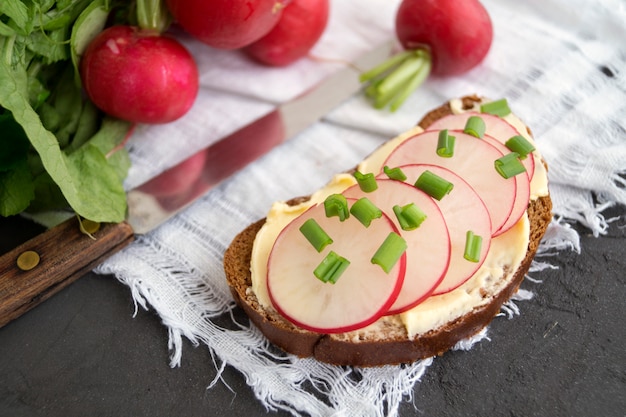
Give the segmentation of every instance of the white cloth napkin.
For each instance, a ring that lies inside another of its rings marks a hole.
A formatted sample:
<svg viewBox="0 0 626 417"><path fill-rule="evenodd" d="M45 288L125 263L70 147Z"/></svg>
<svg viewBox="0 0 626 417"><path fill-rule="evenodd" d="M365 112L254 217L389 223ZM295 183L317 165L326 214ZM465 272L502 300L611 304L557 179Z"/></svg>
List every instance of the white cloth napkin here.
<svg viewBox="0 0 626 417"><path fill-rule="evenodd" d="M415 124L424 113L451 98L473 93L494 98L507 97L513 110L533 129L540 150L549 164L550 188L556 216L539 251L548 254L552 248L580 250L577 236L566 221L579 220L597 235L604 233L610 222L601 211L611 204L626 204L626 45L626 8L622 0L483 0L494 22L494 45L483 64L457 78L432 78L396 113L374 110L359 94L338 107L322 120L216 187L183 212L99 266L95 272L114 275L130 289L137 305L156 310L169 330L172 367L180 364L183 336L209 350L220 367L231 365L241 371L259 400L270 410L285 409L296 415L329 416L397 416L399 403L411 398L414 387L433 359L402 367L391 366L373 369L345 369L276 352L255 328L246 322L224 329L211 319L225 316L234 307L222 269L223 252L235 235L248 224L264 216L273 201L311 193L336 173L350 168L385 140ZM253 63L238 52L214 50L180 35L200 64L202 91L192 111L180 121L161 126L141 126L129 143L133 164L126 186L137 185L270 110L275 104L292 98L373 46L393 37L393 19L399 0L342 0L332 2L330 26L313 53L317 59L307 58L287 68L266 68ZM538 258L530 272L539 275L550 259ZM485 336L486 331L456 348L466 349ZM502 310L510 316L517 312L513 301ZM521 289L518 300L533 295Z"/></svg>

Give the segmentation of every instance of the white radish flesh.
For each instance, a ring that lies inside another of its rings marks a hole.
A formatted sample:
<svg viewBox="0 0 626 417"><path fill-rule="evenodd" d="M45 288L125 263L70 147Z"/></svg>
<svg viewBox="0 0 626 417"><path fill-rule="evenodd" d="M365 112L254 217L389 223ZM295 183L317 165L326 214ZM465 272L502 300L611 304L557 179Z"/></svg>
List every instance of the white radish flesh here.
<svg viewBox="0 0 626 417"><path fill-rule="evenodd" d="M429 130L443 130L443 129L463 131L469 118L475 116L482 118L485 123L485 134L491 137L504 145L511 137L522 134L517 129L505 120L498 116L486 113L468 112L463 113L448 115L437 120L426 129ZM532 179L534 173L535 165L534 157L530 155L522 160L529 178Z"/></svg>
<svg viewBox="0 0 626 417"><path fill-rule="evenodd" d="M386 313L397 297L405 274L406 254L401 256L388 274L380 266L372 263L371 258L388 235L397 230L387 215L375 220L366 228L353 215L342 222L336 217L327 217L322 203L311 208L294 220L282 231L274 244L268 260L268 291L273 305L281 315L302 328L321 333L338 333L354 330L370 324ZM335 283L323 282L315 276L313 272L331 250L351 262ZM334 241L318 253L298 228L311 217Z"/></svg>
<svg viewBox="0 0 626 417"><path fill-rule="evenodd" d="M435 202L429 195L409 184L379 177L377 181L378 188L374 191L369 193L363 193L358 186L354 186L344 191L344 195L349 198L359 198L364 195L381 210L390 216L407 244L406 254L407 258L406 273L401 292L395 302L389 310L388 314L397 314L413 307L429 296L442 280L448 268L450 256L450 240L447 227L443 215ZM427 217L417 229L406 231L402 230L393 210L394 205L404 206L413 202Z"/></svg>
<svg viewBox="0 0 626 417"><path fill-rule="evenodd" d="M492 231L498 231L506 222L510 215L515 203L517 188L515 179L505 179L494 169L494 161L502 157L503 153L487 142L467 134L454 132L455 139L454 154L450 157L440 157L437 153L439 131L426 131L404 141L390 154L384 164L391 168L404 165L415 164L427 164L439 166L446 168L463 178L478 194L485 204L490 214Z"/></svg>
<svg viewBox="0 0 626 417"><path fill-rule="evenodd" d="M514 204L507 220L498 230L494 231L493 236L498 236L509 230L511 228L517 223L526 210L527 210L530 198L530 180L532 176L522 174L518 174L511 178L516 182L516 195ZM496 139L486 134L483 139L491 144L503 153L507 153L511 151L503 144ZM531 155L520 162L528 169L528 164L524 163L535 159ZM534 161L531 165L534 172Z"/></svg>
<svg viewBox="0 0 626 417"><path fill-rule="evenodd" d="M422 173L427 170L452 183L454 187L450 193L440 200L436 202L440 209L446 222L450 236L451 248L450 265L443 280L434 291L432 295L439 295L450 291L461 285L474 274L483 263L487 255L491 242L491 220L487 208L476 192L463 179L446 168L430 165L408 165L400 167L407 177L406 183L413 184ZM480 255L477 262L468 261L464 256L467 231L471 231L476 235L481 236L482 240ZM405 281L409 279L410 273L408 269Z"/></svg>

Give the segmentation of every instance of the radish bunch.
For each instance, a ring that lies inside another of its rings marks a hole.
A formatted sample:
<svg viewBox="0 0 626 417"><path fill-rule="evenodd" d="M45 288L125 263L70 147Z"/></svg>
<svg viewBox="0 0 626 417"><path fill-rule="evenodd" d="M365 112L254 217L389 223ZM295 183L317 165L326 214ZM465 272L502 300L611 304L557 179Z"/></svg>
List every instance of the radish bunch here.
<svg viewBox="0 0 626 417"><path fill-rule="evenodd" d="M442 118L427 130L405 139L388 153L359 166L369 173L354 172L357 184L337 194L331 195L296 218L283 229L272 247L267 265L267 288L272 304L286 318L302 328L321 333L339 333L362 328L387 315L402 313L418 305L429 297L445 294L461 286L474 275L487 259L492 240L512 229L524 214L530 200L530 183L534 170L533 145L501 117L483 113L471 112Z"/></svg>
<svg viewBox="0 0 626 417"><path fill-rule="evenodd" d="M403 0L397 11L395 25L396 35L404 51L392 57L387 61L361 75L360 81L370 83L365 93L373 100L375 108L382 108L389 106L392 111L397 110L413 91L421 85L430 74L445 76L461 74L475 67L485 58L491 46L493 35L493 29L490 17L483 5L477 0Z"/></svg>
<svg viewBox="0 0 626 417"><path fill-rule="evenodd" d="M221 0L209 2L198 0L167 0L168 9L162 9L158 0L138 0L136 10L137 26L119 24L102 30L108 13L103 2L94 2L90 7L94 11L83 20L89 24L81 27L83 33L95 32L95 36L78 51L80 74L85 92L95 105L109 115L132 122L156 124L171 122L183 116L191 108L199 89L198 73L194 59L178 41L165 33L171 16L186 31L199 40L215 48L238 49L257 61L270 66L285 66L305 56L322 35L329 19L329 0ZM100 27L91 23L100 19Z"/></svg>

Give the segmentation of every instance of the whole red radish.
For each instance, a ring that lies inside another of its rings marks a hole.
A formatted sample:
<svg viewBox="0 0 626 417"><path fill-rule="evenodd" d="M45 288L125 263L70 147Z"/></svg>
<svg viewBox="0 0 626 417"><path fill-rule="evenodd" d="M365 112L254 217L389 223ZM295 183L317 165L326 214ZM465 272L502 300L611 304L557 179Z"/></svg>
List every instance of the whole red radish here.
<svg viewBox="0 0 626 417"><path fill-rule="evenodd" d="M258 61L271 66L285 66L305 56L321 37L327 25L329 16L329 0L293 0L284 10L281 18L271 31L259 40L244 48L244 52Z"/></svg>
<svg viewBox="0 0 626 417"><path fill-rule="evenodd" d="M113 26L99 33L86 49L80 64L81 79L86 93L96 106L109 115L134 122L155 124L170 122L181 117L189 110L196 98L199 86L197 66L190 53L176 40L153 31L148 31L128 26Z"/></svg>
<svg viewBox="0 0 626 417"><path fill-rule="evenodd" d="M360 78L361 82L371 82L366 94L373 99L375 107L382 108L389 105L392 111L396 110L414 90L418 88L431 73L444 76L461 74L477 66L487 55L493 39L493 26L488 12L478 0L403 0L397 9L395 26L397 38L405 50L376 67L362 74Z"/></svg>
<svg viewBox="0 0 626 417"><path fill-rule="evenodd" d="M432 73L439 75L454 75L464 73L477 65L482 61L489 51L493 35L493 30L490 17L483 5L478 0L404 0L400 5L396 15L396 34L403 47L408 50L424 47L429 49L432 56Z"/></svg>
<svg viewBox="0 0 626 417"><path fill-rule="evenodd" d="M167 0L167 5L173 17L184 30L199 40L213 47L223 49L236 49L250 44L268 33L277 23L288 0Z"/></svg>

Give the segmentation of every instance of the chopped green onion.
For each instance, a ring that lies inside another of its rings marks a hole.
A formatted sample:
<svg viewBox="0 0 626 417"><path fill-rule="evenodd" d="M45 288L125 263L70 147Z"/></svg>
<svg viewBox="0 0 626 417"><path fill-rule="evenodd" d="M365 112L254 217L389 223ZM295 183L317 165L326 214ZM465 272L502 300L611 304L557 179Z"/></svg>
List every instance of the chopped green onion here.
<svg viewBox="0 0 626 417"><path fill-rule="evenodd" d="M438 156L449 158L453 156L454 154L455 136L449 135L447 129L444 129L439 132L438 139L437 149L436 151Z"/></svg>
<svg viewBox="0 0 626 417"><path fill-rule="evenodd" d="M349 217L349 211L347 201L345 197L341 194L331 194L324 200L325 213L327 217L337 216L342 223L345 220Z"/></svg>
<svg viewBox="0 0 626 417"><path fill-rule="evenodd" d="M389 168L388 166L384 166L383 170L384 172L390 179L400 181L404 181L408 178L407 177L401 169L401 168L397 167L393 168Z"/></svg>
<svg viewBox="0 0 626 417"><path fill-rule="evenodd" d="M499 100L482 104L480 110L482 113L486 113L495 115L501 117L503 117L511 113L508 103L506 99L501 99Z"/></svg>
<svg viewBox="0 0 626 417"><path fill-rule="evenodd" d="M486 126L484 121L481 117L477 116L471 116L467 121L464 129L464 133L474 136L481 139L484 135L486 130Z"/></svg>
<svg viewBox="0 0 626 417"><path fill-rule="evenodd" d="M520 159L525 159L527 155L534 151L535 149L534 145L521 135L515 135L505 142L505 144L510 150L519 154Z"/></svg>
<svg viewBox="0 0 626 417"><path fill-rule="evenodd" d="M512 152L494 161L494 165L496 170L503 178L508 179L514 176L526 171L526 169L519 159L519 154L515 152Z"/></svg>
<svg viewBox="0 0 626 417"><path fill-rule="evenodd" d="M374 174L370 173L364 174L358 171L355 171L354 176L356 179L361 190L367 193L375 191L378 187Z"/></svg>
<svg viewBox="0 0 626 417"><path fill-rule="evenodd" d="M387 273L389 273L405 251L407 247L407 244L405 240L395 232L391 232L377 250L371 260L372 263L380 266Z"/></svg>
<svg viewBox="0 0 626 417"><path fill-rule="evenodd" d="M335 284L344 271L345 271L350 264L350 262L333 251L330 251L326 257L322 261L314 270L314 275L323 282Z"/></svg>
<svg viewBox="0 0 626 417"><path fill-rule="evenodd" d="M301 225L299 229L304 236L318 252L321 252L325 247L333 242L332 238L330 238L322 228L316 221L314 218L310 218Z"/></svg>
<svg viewBox="0 0 626 417"><path fill-rule="evenodd" d="M480 258L482 246L482 237L474 234L471 230L466 232L466 239L464 253L464 258L469 261L476 263L480 261Z"/></svg>
<svg viewBox="0 0 626 417"><path fill-rule="evenodd" d="M370 227L371 221L382 216L382 211L368 199L364 197L355 202L350 209L350 213L362 223L366 227Z"/></svg>
<svg viewBox="0 0 626 417"><path fill-rule="evenodd" d="M404 206L395 205L393 208L395 214L402 229L403 230L408 231L413 230L419 227L423 221L427 218L426 214L414 203L410 203Z"/></svg>
<svg viewBox="0 0 626 417"><path fill-rule="evenodd" d="M440 200L446 195L450 193L454 186L452 183L426 169L420 176L415 183L415 187L425 192L435 199Z"/></svg>

